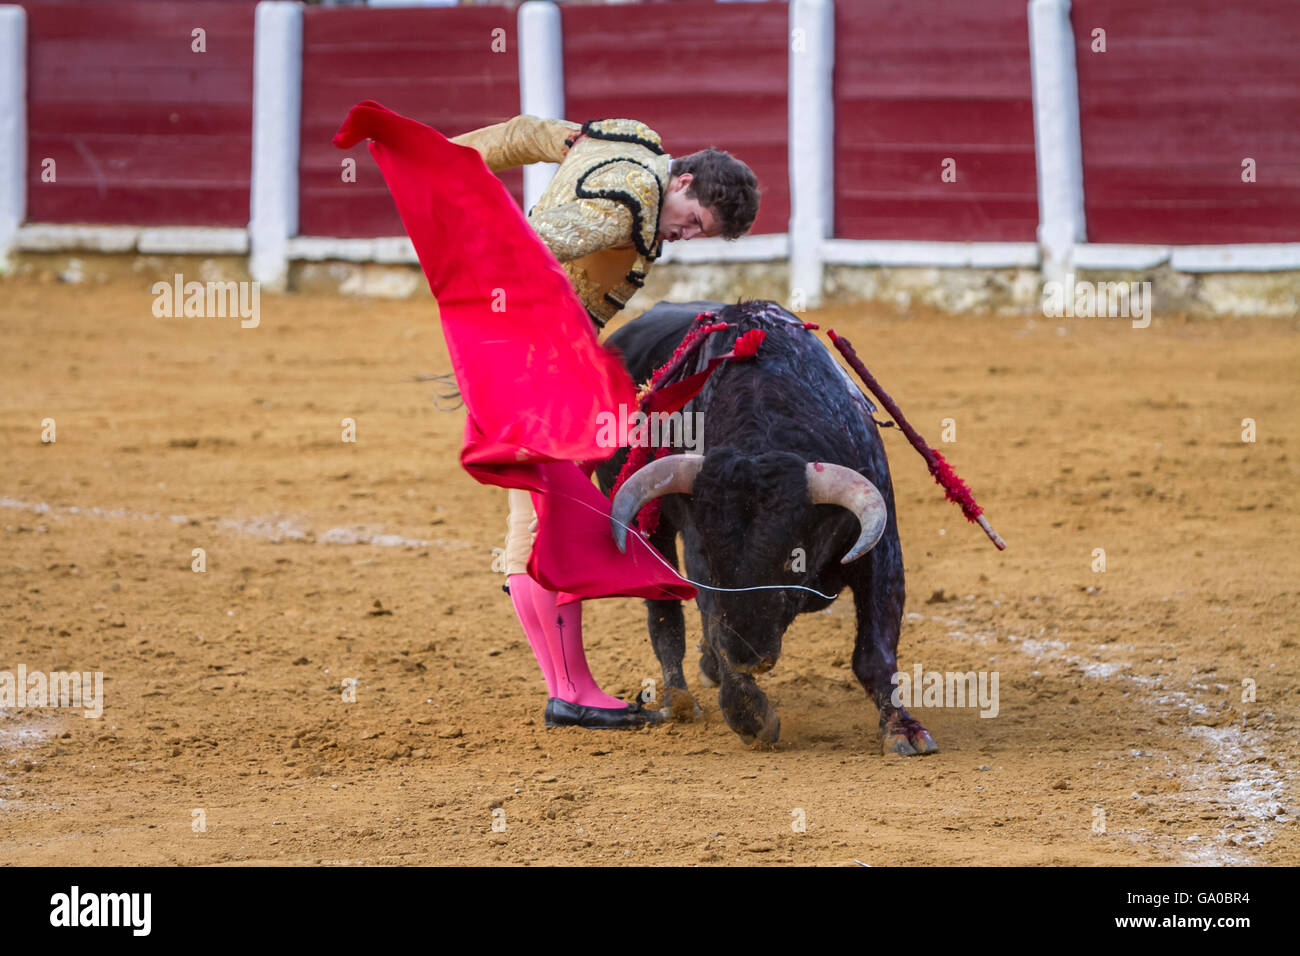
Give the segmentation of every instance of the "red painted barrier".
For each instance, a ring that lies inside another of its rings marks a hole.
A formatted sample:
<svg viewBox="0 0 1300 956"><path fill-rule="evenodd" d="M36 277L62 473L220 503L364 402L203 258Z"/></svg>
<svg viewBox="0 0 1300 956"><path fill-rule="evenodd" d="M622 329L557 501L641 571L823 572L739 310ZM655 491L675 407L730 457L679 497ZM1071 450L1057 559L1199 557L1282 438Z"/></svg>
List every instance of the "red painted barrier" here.
<svg viewBox="0 0 1300 956"><path fill-rule="evenodd" d="M514 117L519 111L515 9L504 7L381 9L309 7L305 10L300 175L300 235L347 237L401 236L405 233L382 177L362 144L342 154L330 141L352 104L371 98L394 110L417 119L450 136ZM522 198L522 171L513 169L500 175L519 202ZM356 182L343 181L341 162L346 155L356 160Z"/></svg>
<svg viewBox="0 0 1300 956"><path fill-rule="evenodd" d="M1300 10L1293 0L1260 0L1242 9L1206 0L1075 0L1072 14L1077 46L1088 238L1094 242L1210 243L1300 241ZM158 225L246 226L251 166L254 3L28 0L28 221ZM835 235L843 238L1033 241L1038 221L1025 0L955 4L947 0L841 0L836 6ZM634 115L658 130L674 155L715 144L753 166L765 193L755 233L785 232L789 215L787 143L788 4L685 2L562 7L568 119ZM350 105L370 97L452 134L508 118L518 111L516 8L485 6L388 10L307 6L305 11L300 186L300 235L399 236L403 230L378 172L359 146L355 182L345 182L330 138ZM523 175L515 169L502 177L519 199ZM193 29L205 29L206 53L191 51ZM1092 52L1094 28L1106 30L1107 52ZM955 159L956 182L942 181L943 159ZM1242 162L1254 159L1257 182L1242 182ZM47 158L56 162L56 181L42 182Z"/></svg>
<svg viewBox="0 0 1300 956"><path fill-rule="evenodd" d="M1075 0L1072 11L1078 69L1088 240L1101 243L1199 244L1300 241L1300 7L1292 0L1257 0L1248 4L1225 4L1211 0ZM1256 183L1242 182L1243 159L1255 160ZM1104 29L1106 52L1093 52L1093 30Z"/></svg>
<svg viewBox="0 0 1300 956"><path fill-rule="evenodd" d="M758 179L763 198L752 233L786 233L790 216L787 149L788 5L784 3L692 3L562 7L567 118L577 122L595 118L626 117L641 120L659 133L669 154L684 155L711 146L726 150L750 165Z"/></svg>
<svg viewBox="0 0 1300 956"><path fill-rule="evenodd" d="M834 234L840 238L984 241L1035 241L1038 215L1026 0L987 0L965 4L942 0L881 0L872 4L837 2L835 71L836 151L834 168L836 220ZM955 159L956 182L941 181L943 159Z"/></svg>
<svg viewBox="0 0 1300 956"><path fill-rule="evenodd" d="M28 220L36 222L82 222L142 225L202 225L244 227L248 224L251 163L253 8L251 4L168 4L145 2L28 4ZM191 32L204 29L206 52L193 52ZM46 159L54 160L55 182L41 181Z"/></svg>

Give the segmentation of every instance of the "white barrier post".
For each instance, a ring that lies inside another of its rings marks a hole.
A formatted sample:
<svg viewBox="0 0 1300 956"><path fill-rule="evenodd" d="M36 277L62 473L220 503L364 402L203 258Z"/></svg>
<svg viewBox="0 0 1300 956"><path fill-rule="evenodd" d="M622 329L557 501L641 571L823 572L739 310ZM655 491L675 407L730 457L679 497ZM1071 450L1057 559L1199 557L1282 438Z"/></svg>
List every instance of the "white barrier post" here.
<svg viewBox="0 0 1300 956"><path fill-rule="evenodd" d="M0 272L4 269L9 252L14 246L18 230L26 216L27 181L26 174L27 133L26 110L26 14L22 7L14 5L0 6Z"/></svg>
<svg viewBox="0 0 1300 956"><path fill-rule="evenodd" d="M830 237L833 224L833 176L834 124L833 73L835 50L834 7L831 0L791 0L790 11L788 106L788 145L791 218L789 228L790 295L792 308L817 306L821 302L823 278L823 241Z"/></svg>
<svg viewBox="0 0 1300 956"><path fill-rule="evenodd" d="M298 204L303 32L303 10L301 4L284 0L263 0L256 8L255 27L252 156L249 233L250 243L249 269L253 279L272 289L284 289L288 276L288 240L298 232Z"/></svg>
<svg viewBox="0 0 1300 956"><path fill-rule="evenodd" d="M528 0L520 6L517 18L517 36L519 64L520 113L548 119L564 119L565 102L562 32L562 19L558 7L548 0ZM529 211L538 200L558 169L557 164L540 163L524 166L524 212Z"/></svg>
<svg viewBox="0 0 1300 956"><path fill-rule="evenodd" d="M1028 10L1039 210L1038 240L1042 251L1042 273L1047 281L1061 281L1072 267L1073 245L1086 241L1077 69L1069 0L1030 0Z"/></svg>

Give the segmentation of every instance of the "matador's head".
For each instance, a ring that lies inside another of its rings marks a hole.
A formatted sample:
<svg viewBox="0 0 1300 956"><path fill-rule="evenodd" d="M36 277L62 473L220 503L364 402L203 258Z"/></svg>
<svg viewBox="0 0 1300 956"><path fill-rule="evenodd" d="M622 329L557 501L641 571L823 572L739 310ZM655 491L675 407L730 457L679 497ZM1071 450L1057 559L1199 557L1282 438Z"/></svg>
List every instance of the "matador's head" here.
<svg viewBox="0 0 1300 956"><path fill-rule="evenodd" d="M657 235L660 240L672 241L721 236L732 240L745 234L752 226L758 210L760 195L756 176L747 165L723 151L711 147L672 161L670 181L662 199Z"/></svg>

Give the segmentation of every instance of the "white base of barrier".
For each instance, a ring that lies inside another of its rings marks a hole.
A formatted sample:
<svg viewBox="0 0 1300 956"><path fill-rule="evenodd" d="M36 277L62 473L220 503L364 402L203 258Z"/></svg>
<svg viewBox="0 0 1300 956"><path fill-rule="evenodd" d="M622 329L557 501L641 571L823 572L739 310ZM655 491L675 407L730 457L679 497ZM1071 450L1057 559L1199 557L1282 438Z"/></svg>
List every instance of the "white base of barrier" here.
<svg viewBox="0 0 1300 956"><path fill-rule="evenodd" d="M353 262L369 262L381 264L418 264L415 248L407 236L392 237L366 238L298 237L289 240L287 246L289 260L314 261L337 260Z"/></svg>
<svg viewBox="0 0 1300 956"><path fill-rule="evenodd" d="M38 252L84 251L110 253L135 253L159 255L246 255L249 250L249 235L247 229L202 227L128 227L81 224L27 224L18 229L14 245L17 251Z"/></svg>
<svg viewBox="0 0 1300 956"><path fill-rule="evenodd" d="M12 252L85 252L160 255L249 255L250 239L247 229L203 227L136 227L83 224L25 224L16 230ZM1300 271L1300 243L1276 243L1181 246L1083 243L1072 246L1071 267L1077 271L1147 271L1163 266L1182 273L1216 273ZM897 241L827 239L820 242L820 259L827 265L842 266L998 269L1002 268L1039 269L1043 262L1040 248L1034 243ZM390 265L418 265L413 243L405 236L367 238L299 237L286 241L287 261L341 261ZM666 245L659 262L692 265L788 261L792 247L788 233L746 236L737 240L701 239Z"/></svg>
<svg viewBox="0 0 1300 956"><path fill-rule="evenodd" d="M1039 247L1033 243L892 241L884 240L843 240L830 239L822 242L823 261L831 265L967 268L1036 268L1040 262Z"/></svg>
<svg viewBox="0 0 1300 956"><path fill-rule="evenodd" d="M689 264L770 261L784 260L789 257L790 243L788 234L764 234L729 240L718 238L703 238L674 243L665 243L658 263L685 263Z"/></svg>
<svg viewBox="0 0 1300 956"><path fill-rule="evenodd" d="M1073 261L1075 269L1127 271L1140 271L1167 264L1175 271L1191 273L1300 271L1300 243L1261 243L1193 246L1083 244L1075 247Z"/></svg>

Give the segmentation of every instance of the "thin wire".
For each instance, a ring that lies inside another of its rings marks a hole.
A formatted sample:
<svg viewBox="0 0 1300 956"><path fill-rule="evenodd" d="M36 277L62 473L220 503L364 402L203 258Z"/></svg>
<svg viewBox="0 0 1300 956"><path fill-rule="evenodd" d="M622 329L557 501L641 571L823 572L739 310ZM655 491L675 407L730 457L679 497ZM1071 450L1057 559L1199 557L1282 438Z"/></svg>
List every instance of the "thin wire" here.
<svg viewBox="0 0 1300 956"><path fill-rule="evenodd" d="M710 620L728 630L748 648L754 653L755 657L762 657L761 653L748 642L742 634L725 621L725 615L713 615L707 617L706 620ZM705 626L707 631L707 623Z"/></svg>
<svg viewBox="0 0 1300 956"><path fill-rule="evenodd" d="M741 592L774 589L796 589L810 592L828 600L835 600L838 595L830 595L802 585L770 585L735 588L716 587L696 582L683 575L675 568L636 530L612 517L609 519L630 532L645 545L650 554L682 580L698 588L718 592ZM591 510L603 515L601 511L574 496L563 494L563 496Z"/></svg>

